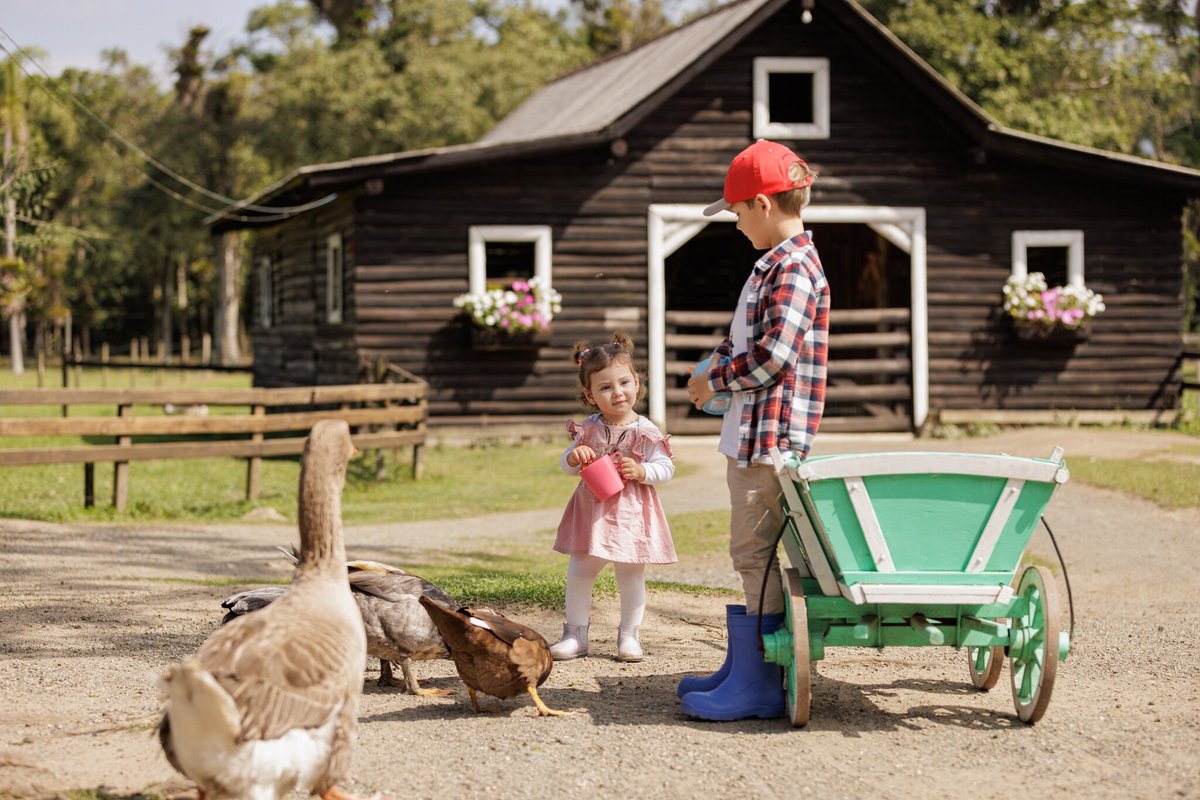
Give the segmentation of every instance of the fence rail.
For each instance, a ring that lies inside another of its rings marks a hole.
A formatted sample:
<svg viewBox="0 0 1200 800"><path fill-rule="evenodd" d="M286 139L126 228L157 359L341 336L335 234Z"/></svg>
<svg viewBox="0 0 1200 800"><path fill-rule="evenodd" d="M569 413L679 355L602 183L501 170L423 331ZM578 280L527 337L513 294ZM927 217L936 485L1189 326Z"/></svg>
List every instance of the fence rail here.
<svg viewBox="0 0 1200 800"><path fill-rule="evenodd" d="M427 384L409 374L389 369L383 376L389 383L227 390L173 388L0 390L0 435L8 437L98 437L115 442L77 445L36 444L0 450L0 466L84 463L84 506L94 505L94 464L114 462L113 504L119 512L127 508L130 461L184 458L237 457L247 458L246 499L258 499L262 458L302 453L308 431L318 420L340 418L351 424L355 445L361 450L380 450L378 472L382 467L382 451L413 446L413 475L419 478L428 417ZM6 408L53 405L62 409L62 417L17 417L6 414ZM99 405L115 408L115 415L70 416L71 407ZM209 408L244 409L248 412L208 415ZM138 436L171 437L171 441L133 441Z"/></svg>

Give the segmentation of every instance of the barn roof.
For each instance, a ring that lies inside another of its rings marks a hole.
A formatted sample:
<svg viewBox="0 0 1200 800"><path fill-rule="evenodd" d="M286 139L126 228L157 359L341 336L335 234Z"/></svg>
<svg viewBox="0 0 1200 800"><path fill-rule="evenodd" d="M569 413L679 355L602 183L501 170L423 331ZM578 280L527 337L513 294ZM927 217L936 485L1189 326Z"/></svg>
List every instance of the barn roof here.
<svg viewBox="0 0 1200 800"><path fill-rule="evenodd" d="M546 154L612 142L620 138L678 90L792 0L736 0L627 52L605 58L555 79L526 100L478 141L467 144L385 154L301 167L239 206L211 216L205 222L221 229L277 221L281 215L246 215L244 207L285 199L297 203L373 178L510 158L533 153ZM831 13L863 38L871 53L885 62L989 151L1033 161L1109 171L1116 177L1171 187L1200 195L1200 170L1060 141L1008 128L996 121L853 0L818 0L814 13Z"/></svg>

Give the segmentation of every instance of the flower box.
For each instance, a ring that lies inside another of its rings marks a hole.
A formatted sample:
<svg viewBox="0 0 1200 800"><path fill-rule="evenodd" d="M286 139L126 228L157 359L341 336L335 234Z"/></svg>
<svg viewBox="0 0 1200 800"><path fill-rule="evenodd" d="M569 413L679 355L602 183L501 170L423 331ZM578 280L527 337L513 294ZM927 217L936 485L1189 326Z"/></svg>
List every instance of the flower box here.
<svg viewBox="0 0 1200 800"><path fill-rule="evenodd" d="M474 324L469 325L471 350L488 352L534 350L549 345L552 331L545 329L536 331L532 330L510 333L498 328L485 328Z"/></svg>
<svg viewBox="0 0 1200 800"><path fill-rule="evenodd" d="M1089 337L1089 329L1086 325L1070 328L1059 325L1023 321L1018 319L1012 319L1013 333L1018 340L1032 342L1055 343L1074 345L1085 340Z"/></svg>
<svg viewBox="0 0 1200 800"><path fill-rule="evenodd" d="M1048 287L1043 274L1039 272L1033 272L1023 277L1010 277L1002 289L1004 314L1011 320L1016 338L1026 341L1059 342L1070 345L1087 338L1088 321L1106 309L1102 296L1081 285Z"/></svg>
<svg viewBox="0 0 1200 800"><path fill-rule="evenodd" d="M541 280L535 277L527 281L514 281L508 286L467 293L455 298L454 305L462 310L468 322L472 348L481 351L516 350L532 350L549 344L550 338L549 326L553 316L561 311L561 296L551 288L542 285Z"/></svg>

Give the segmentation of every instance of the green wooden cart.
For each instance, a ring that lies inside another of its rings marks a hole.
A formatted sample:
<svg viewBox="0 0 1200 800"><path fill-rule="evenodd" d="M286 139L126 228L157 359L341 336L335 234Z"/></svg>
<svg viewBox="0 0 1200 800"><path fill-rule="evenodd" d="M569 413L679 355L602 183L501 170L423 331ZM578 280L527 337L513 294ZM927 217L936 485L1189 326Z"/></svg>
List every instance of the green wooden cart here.
<svg viewBox="0 0 1200 800"><path fill-rule="evenodd" d="M786 624L777 632L763 636L766 659L784 667L790 720L797 728L808 723L811 695L810 664L824 657L825 647L946 646L965 648L972 685L984 691L996 685L1005 655L1009 660L1014 702L1020 719L1030 724L1041 718L1049 702L1059 662L1069 654L1069 634L1062 629L1057 591L1047 568L1027 566L1013 588L1013 580L1032 533L1056 488L1070 477L1059 448L1047 459L955 453L899 452L814 457L802 462L774 451L772 455L783 492L786 523L783 540L791 567L785 570Z"/></svg>

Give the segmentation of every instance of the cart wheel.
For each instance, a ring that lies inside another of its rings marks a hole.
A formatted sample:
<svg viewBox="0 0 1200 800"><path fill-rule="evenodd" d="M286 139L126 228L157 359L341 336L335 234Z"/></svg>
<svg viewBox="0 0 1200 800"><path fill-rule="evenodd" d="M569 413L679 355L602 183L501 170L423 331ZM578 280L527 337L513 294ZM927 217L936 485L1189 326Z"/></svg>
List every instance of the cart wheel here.
<svg viewBox="0 0 1200 800"><path fill-rule="evenodd" d="M1011 680L1014 702L1021 721L1032 724L1042 717L1049 703L1055 679L1059 653L1059 630L1060 614L1056 588L1049 572L1043 566L1028 567L1022 574L1017 593L1027 600L1028 606L1024 613L1012 618L1011 631L1012 643L1009 648Z"/></svg>
<svg viewBox="0 0 1200 800"><path fill-rule="evenodd" d="M787 693L789 716L794 727L803 727L809 721L811 694L810 661L808 632L807 605L799 572L794 568L787 568L785 573L788 589L786 600L786 624L791 634L793 646L792 659L786 671Z"/></svg>
<svg viewBox="0 0 1200 800"><path fill-rule="evenodd" d="M988 691L996 685L1000 676L1004 658L1004 649L1001 645L990 647L967 647L968 663L972 684L982 691Z"/></svg>

